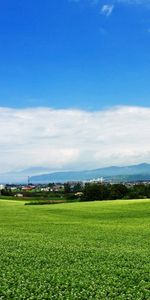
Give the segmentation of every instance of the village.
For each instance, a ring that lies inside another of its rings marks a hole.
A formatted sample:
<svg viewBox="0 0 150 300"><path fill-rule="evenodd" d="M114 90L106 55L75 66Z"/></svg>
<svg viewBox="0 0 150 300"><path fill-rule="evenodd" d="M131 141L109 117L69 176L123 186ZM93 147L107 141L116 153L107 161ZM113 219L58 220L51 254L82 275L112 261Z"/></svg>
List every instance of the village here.
<svg viewBox="0 0 150 300"><path fill-rule="evenodd" d="M27 184L0 184L0 195L4 197L28 198L32 198L36 197L41 198L63 198L65 194L66 195L71 195L71 197L75 196L82 196L83 192L84 191L86 186L104 186L102 187L116 186L116 188L119 186L123 186L127 189L131 190L132 189L138 189L139 186L148 187L150 186L150 180L145 181L139 180L141 181L136 181L122 182L116 183L111 180L106 180L102 177L100 178L83 181L71 181L63 183L33 184L28 181Z"/></svg>

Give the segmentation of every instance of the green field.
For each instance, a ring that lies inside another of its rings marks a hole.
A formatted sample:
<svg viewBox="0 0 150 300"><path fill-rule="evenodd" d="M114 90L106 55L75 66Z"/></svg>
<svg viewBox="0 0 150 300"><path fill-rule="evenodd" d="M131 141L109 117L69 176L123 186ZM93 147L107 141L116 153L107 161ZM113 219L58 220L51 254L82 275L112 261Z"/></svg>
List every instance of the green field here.
<svg viewBox="0 0 150 300"><path fill-rule="evenodd" d="M25 206L23 202L16 201L0 200L0 299L12 299L16 300L25 299L33 299L37 300L54 299L58 300L63 299L83 299L87 300L126 299L136 300L143 299L150 299L150 200L142 200L94 202L48 205L42 206Z"/></svg>

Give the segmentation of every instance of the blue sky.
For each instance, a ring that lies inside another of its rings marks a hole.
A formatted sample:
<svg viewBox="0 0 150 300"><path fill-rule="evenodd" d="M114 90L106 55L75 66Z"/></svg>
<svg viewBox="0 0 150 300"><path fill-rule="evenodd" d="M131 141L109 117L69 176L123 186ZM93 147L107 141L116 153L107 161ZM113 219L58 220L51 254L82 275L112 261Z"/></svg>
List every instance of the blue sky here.
<svg viewBox="0 0 150 300"><path fill-rule="evenodd" d="M97 110L118 105L149 106L150 84L150 5L149 1L103 1L81 0L77 1L61 0L25 1L21 0L8 0L0 2L0 106L19 108L43 106L57 108L76 108L90 110Z"/></svg>
<svg viewBox="0 0 150 300"><path fill-rule="evenodd" d="M45 168L51 170L76 170L90 169L113 165L125 165L150 162L150 138L149 134L150 122L150 109L149 105L150 85L150 0L54 0L7 0L0 3L0 153L0 173L19 171L25 169Z"/></svg>

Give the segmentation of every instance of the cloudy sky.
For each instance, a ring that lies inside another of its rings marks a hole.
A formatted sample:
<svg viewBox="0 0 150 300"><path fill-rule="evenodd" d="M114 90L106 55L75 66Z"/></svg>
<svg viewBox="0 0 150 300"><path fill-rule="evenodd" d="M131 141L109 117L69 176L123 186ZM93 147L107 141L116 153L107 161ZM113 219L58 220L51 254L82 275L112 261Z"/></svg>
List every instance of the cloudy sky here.
<svg viewBox="0 0 150 300"><path fill-rule="evenodd" d="M23 169L37 166L57 170L84 169L112 165L125 165L143 162L150 162L150 23L150 0L111 0L107 1L97 0L48 0L38 1L8 0L0 2L0 169L0 173Z"/></svg>

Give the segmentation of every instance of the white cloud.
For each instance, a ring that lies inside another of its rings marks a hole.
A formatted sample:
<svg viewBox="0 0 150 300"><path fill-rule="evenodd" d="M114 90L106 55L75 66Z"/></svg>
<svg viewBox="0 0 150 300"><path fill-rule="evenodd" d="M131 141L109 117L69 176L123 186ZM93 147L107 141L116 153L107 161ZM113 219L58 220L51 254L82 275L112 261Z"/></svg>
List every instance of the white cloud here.
<svg viewBox="0 0 150 300"><path fill-rule="evenodd" d="M39 166L48 167L52 169L74 169L97 168L103 166L114 165L122 165L147 161L150 162L150 108L132 107L115 107L115 108L103 111L91 112L80 110L67 109L61 110L46 108L20 109L0 108L0 126L1 130L0 137L0 164L1 168L0 173L15 169L22 169L35 166Z"/></svg>
<svg viewBox="0 0 150 300"><path fill-rule="evenodd" d="M114 5L110 5L107 4L103 5L101 9L101 13L106 16L110 16L112 14L114 7Z"/></svg>

